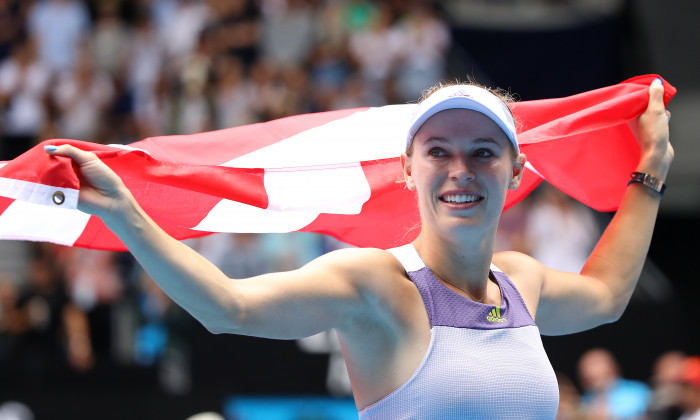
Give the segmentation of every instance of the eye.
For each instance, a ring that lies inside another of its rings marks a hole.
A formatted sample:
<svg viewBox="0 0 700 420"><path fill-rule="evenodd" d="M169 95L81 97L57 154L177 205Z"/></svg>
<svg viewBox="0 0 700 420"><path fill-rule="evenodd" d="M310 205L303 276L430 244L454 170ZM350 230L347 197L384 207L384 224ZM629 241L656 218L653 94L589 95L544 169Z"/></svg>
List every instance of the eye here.
<svg viewBox="0 0 700 420"><path fill-rule="evenodd" d="M428 154L433 157L442 157L447 155L447 153L444 149L436 147L429 149Z"/></svg>
<svg viewBox="0 0 700 420"><path fill-rule="evenodd" d="M483 148L479 148L481 149L477 149L474 153L475 156L480 157L490 157L494 156L494 154L491 150Z"/></svg>

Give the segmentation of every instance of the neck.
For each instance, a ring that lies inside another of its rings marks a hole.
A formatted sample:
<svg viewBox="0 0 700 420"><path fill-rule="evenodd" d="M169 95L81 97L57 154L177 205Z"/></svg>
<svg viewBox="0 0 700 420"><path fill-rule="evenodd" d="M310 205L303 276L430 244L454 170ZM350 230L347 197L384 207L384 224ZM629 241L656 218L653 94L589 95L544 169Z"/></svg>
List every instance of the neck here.
<svg viewBox="0 0 700 420"><path fill-rule="evenodd" d="M481 235L475 232L447 237L443 237L431 230L423 229L413 244L428 267L439 277L458 288L465 289L474 297L479 298L485 295L488 282L488 275L492 258L495 238L495 232Z"/></svg>

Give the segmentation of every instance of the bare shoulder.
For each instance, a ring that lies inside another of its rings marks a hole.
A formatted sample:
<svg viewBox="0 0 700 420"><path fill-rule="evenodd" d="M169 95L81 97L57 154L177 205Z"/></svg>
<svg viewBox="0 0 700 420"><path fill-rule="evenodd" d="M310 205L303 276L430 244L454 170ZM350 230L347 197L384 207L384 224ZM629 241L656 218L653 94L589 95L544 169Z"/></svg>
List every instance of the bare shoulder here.
<svg viewBox="0 0 700 420"><path fill-rule="evenodd" d="M325 255L317 260L316 264L323 264L325 272L333 271L342 275L343 281L350 282L350 287L357 291L370 310L365 314L385 325L390 325L392 329L405 328L416 319L416 310L422 310L422 301L417 289L408 276L401 262L388 251L374 248L352 248L338 250Z"/></svg>
<svg viewBox="0 0 700 420"><path fill-rule="evenodd" d="M368 291L384 289L404 280L408 280L402 265L389 251L376 248L344 248L324 255L309 263L308 268L321 270L325 272L333 272L357 287Z"/></svg>
<svg viewBox="0 0 700 420"><path fill-rule="evenodd" d="M319 263L340 266L344 266L349 269L353 268L358 269L366 268L371 269L361 263L375 263L380 264L380 268L389 268L384 266L396 265L400 266L400 264L389 251L376 248L357 248L351 247L336 250L323 255L314 261Z"/></svg>
<svg viewBox="0 0 700 420"><path fill-rule="evenodd" d="M510 276L524 277L536 277L541 276L543 267L541 263L532 257L523 253L514 251L507 251L494 254L493 259L493 264Z"/></svg>

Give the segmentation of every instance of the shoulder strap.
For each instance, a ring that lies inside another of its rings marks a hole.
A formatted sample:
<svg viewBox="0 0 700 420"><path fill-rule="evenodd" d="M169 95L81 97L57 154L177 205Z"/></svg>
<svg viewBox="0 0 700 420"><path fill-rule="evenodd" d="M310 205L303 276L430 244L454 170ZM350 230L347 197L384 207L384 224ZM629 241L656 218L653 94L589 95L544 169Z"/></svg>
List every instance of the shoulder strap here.
<svg viewBox="0 0 700 420"><path fill-rule="evenodd" d="M407 273L410 272L419 270L425 266L419 255L413 245L409 243L409 244L402 246L394 248L388 250L392 255L400 261Z"/></svg>

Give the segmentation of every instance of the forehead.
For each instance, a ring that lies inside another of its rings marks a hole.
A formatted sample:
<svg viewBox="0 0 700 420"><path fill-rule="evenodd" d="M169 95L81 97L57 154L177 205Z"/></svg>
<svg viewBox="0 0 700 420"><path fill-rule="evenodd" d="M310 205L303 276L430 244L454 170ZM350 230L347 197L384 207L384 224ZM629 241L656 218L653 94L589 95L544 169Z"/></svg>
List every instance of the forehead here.
<svg viewBox="0 0 700 420"><path fill-rule="evenodd" d="M448 109L437 113L426 120L416 133L415 139L424 141L433 138L441 138L447 140L470 139L490 139L500 144L510 143L506 134L495 122L485 115L477 111L465 109Z"/></svg>

